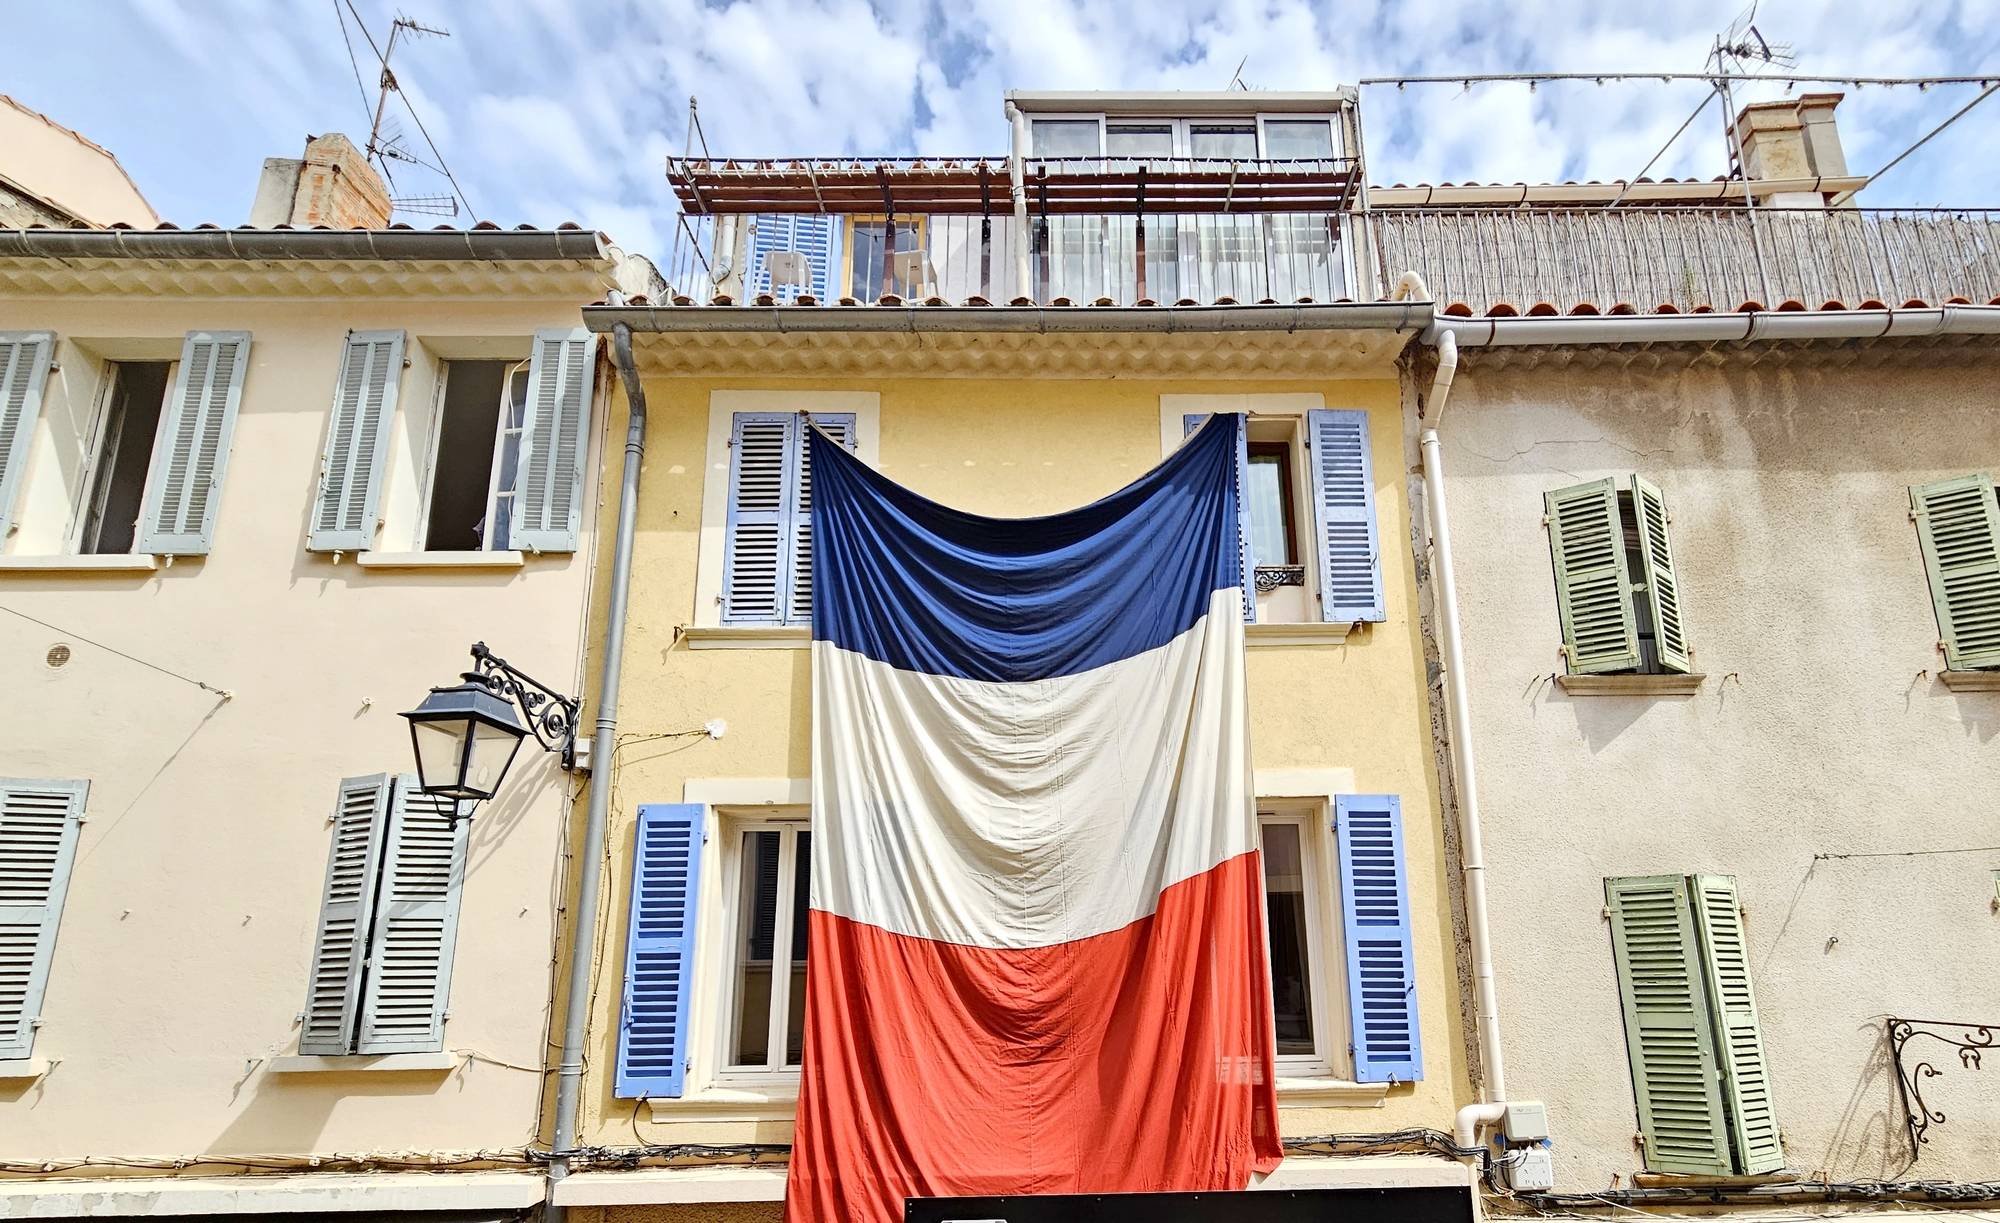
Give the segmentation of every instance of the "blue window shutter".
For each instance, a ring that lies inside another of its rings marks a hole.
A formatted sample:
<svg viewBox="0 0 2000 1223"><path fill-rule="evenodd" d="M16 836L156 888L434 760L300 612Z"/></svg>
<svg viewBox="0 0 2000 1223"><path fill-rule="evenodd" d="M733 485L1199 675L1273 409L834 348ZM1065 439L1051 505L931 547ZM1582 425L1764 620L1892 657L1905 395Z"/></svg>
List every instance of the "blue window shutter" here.
<svg viewBox="0 0 2000 1223"><path fill-rule="evenodd" d="M54 951L56 937L88 792L88 781L0 780L0 1061L30 1057Z"/></svg>
<svg viewBox="0 0 2000 1223"><path fill-rule="evenodd" d="M352 1052L362 1001L361 991L386 827L391 784L386 773L342 779L330 821L331 844L299 1041L300 1054L341 1055Z"/></svg>
<svg viewBox="0 0 2000 1223"><path fill-rule="evenodd" d="M1337 795L1335 825L1340 872L1355 1078L1361 1082L1403 1082L1423 1079L1411 918L1399 797L1379 795Z"/></svg>
<svg viewBox="0 0 2000 1223"><path fill-rule="evenodd" d="M597 336L584 329L541 329L535 335L509 539L513 547L537 553L575 552L578 543L589 438L588 428L596 367Z"/></svg>
<svg viewBox="0 0 2000 1223"><path fill-rule="evenodd" d="M812 605L811 484L807 427L817 427L836 439L851 453L857 448L856 416L852 413L813 413L801 419L795 433L793 468L797 472L789 518L788 599L785 620L786 624L810 626Z"/></svg>
<svg viewBox="0 0 2000 1223"><path fill-rule="evenodd" d="M372 548L378 515L382 480L402 372L405 333L401 331L352 331L344 342L341 368L336 385L307 548L311 551L360 551Z"/></svg>
<svg viewBox="0 0 2000 1223"><path fill-rule="evenodd" d="M1314 409L1307 414L1314 489L1314 515L1320 567L1319 579L1323 621L1332 622L1380 622L1386 620L1367 412L1360 410Z"/></svg>
<svg viewBox="0 0 2000 1223"><path fill-rule="evenodd" d="M789 578L792 495L799 419L795 413L739 412L732 419L721 622L725 624L781 624Z"/></svg>
<svg viewBox="0 0 2000 1223"><path fill-rule="evenodd" d="M11 526L12 505L24 475L54 347L54 336L48 332L0 332L0 541L4 541Z"/></svg>
<svg viewBox="0 0 2000 1223"><path fill-rule="evenodd" d="M248 332L191 332L186 337L176 378L163 409L141 511L137 552L173 555L202 555L210 550L233 433L239 409L251 342Z"/></svg>
<svg viewBox="0 0 2000 1223"><path fill-rule="evenodd" d="M613 1094L618 1098L681 1097L688 1063L688 1027L705 807L699 804L649 804L640 806L627 942L627 957Z"/></svg>
<svg viewBox="0 0 2000 1223"><path fill-rule="evenodd" d="M441 1051L471 821L451 819L455 801L422 793L415 774L396 778L391 793L369 945L368 966L355 1051L362 1054Z"/></svg>

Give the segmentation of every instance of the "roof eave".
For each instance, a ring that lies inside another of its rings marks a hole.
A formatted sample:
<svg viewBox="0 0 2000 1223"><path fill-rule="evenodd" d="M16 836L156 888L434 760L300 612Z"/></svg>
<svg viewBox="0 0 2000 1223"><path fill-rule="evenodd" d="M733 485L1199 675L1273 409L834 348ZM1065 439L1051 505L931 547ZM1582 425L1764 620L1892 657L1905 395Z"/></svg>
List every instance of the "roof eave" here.
<svg viewBox="0 0 2000 1223"><path fill-rule="evenodd" d="M1434 308L1431 302L1394 302L1269 305L1118 307L908 306L694 306L604 305L586 307L582 313L587 330L606 334L622 323L636 333L718 332L807 333L817 332L934 333L965 332L1082 333L1143 332L1166 333L1207 333L1237 331L1328 331L1357 330L1419 332L1433 323Z"/></svg>
<svg viewBox="0 0 2000 1223"><path fill-rule="evenodd" d="M252 229L141 230L19 229L0 231L0 257L68 259L311 261L550 262L609 263L612 258L610 241L601 233L583 229L546 230Z"/></svg>

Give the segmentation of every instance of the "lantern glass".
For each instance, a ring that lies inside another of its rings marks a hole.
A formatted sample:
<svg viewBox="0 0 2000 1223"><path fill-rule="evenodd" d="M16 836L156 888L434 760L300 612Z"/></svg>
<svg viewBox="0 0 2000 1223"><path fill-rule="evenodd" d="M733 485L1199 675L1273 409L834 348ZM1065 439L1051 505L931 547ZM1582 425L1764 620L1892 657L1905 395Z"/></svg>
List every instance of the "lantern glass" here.
<svg viewBox="0 0 2000 1223"><path fill-rule="evenodd" d="M466 793L490 797L496 792L522 741L522 734L517 728L496 726L483 721L473 721L464 755L464 764L460 784Z"/></svg>
<svg viewBox="0 0 2000 1223"><path fill-rule="evenodd" d="M412 721L412 733L420 788L427 793L454 793L462 784L461 768L465 757L464 745L476 721L468 716L434 721Z"/></svg>
<svg viewBox="0 0 2000 1223"><path fill-rule="evenodd" d="M402 715L409 720L421 789L427 794L460 800L485 800L495 795L522 741L529 731L515 714L513 705L488 687L476 675L468 674L461 685L434 689L418 707Z"/></svg>

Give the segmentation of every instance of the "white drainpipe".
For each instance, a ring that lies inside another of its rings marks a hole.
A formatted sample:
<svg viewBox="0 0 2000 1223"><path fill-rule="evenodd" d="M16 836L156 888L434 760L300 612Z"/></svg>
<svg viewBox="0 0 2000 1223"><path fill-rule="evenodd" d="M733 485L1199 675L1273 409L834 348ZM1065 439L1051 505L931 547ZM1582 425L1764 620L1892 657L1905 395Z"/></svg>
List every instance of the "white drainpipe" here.
<svg viewBox="0 0 2000 1223"><path fill-rule="evenodd" d="M1004 106L1011 132L1011 143L1008 166L1014 218L1014 243L1017 284L1015 297L1034 298L1030 249L1030 230L1023 164L1030 147L1029 123L1026 117L1011 100Z"/></svg>
<svg viewBox="0 0 2000 1223"><path fill-rule="evenodd" d="M1475 994L1475 1028L1484 1074L1480 1102L1459 1109L1453 1135L1458 1146L1474 1146L1479 1130L1501 1120L1507 1100L1487 908L1475 757L1458 611L1439 428L1457 368L1459 344L1475 346L1847 339L1955 334L2000 336L2000 306L1946 305L1911 309L1469 319L1438 316L1422 338L1437 349L1438 367L1425 407L1427 423L1419 433L1430 530L1440 652L1453 765L1456 772L1463 881ZM1405 272L1393 297L1428 300L1430 295L1421 275Z"/></svg>

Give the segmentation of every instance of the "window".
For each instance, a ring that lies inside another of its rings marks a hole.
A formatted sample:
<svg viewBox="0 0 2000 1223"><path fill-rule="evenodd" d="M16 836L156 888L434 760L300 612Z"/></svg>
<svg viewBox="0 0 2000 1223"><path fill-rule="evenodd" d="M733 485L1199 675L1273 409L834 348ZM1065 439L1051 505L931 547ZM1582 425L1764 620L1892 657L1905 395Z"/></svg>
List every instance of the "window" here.
<svg viewBox="0 0 2000 1223"><path fill-rule="evenodd" d="M509 551L530 375L526 361L458 360L443 363L444 385L431 471L423 551Z"/></svg>
<svg viewBox="0 0 2000 1223"><path fill-rule="evenodd" d="M1282 1062L1305 1063L1304 1072L1323 1071L1331 1065L1331 1047L1322 1039L1327 1027L1322 996L1329 976L1323 965L1323 933L1330 909L1314 831L1317 821L1317 810L1259 810L1259 815L1278 1056Z"/></svg>
<svg viewBox="0 0 2000 1223"><path fill-rule="evenodd" d="M1100 155L1100 121L1095 117L1083 119L1034 119L1031 126L1033 156L1040 158L1093 158Z"/></svg>
<svg viewBox="0 0 2000 1223"><path fill-rule="evenodd" d="M1749 1175L1779 1170L1784 1161L1748 965L1748 952L1734 878L1725 876L1650 876L1606 879L1605 887L1645 1164L1653 1171L1716 1175Z"/></svg>
<svg viewBox="0 0 2000 1223"><path fill-rule="evenodd" d="M342 780L331 821L332 839L299 1042L301 1054L332 1055L441 1051L470 821L453 819L454 802L422 794L413 775L376 774Z"/></svg>
<svg viewBox="0 0 2000 1223"><path fill-rule="evenodd" d="M802 1061L804 1021L811 835L802 812L789 818L730 824L727 836L732 865L724 864L735 885L728 899L730 963L726 986L728 993L726 1045L719 1063L722 1078L795 1070Z"/></svg>
<svg viewBox="0 0 2000 1223"><path fill-rule="evenodd" d="M1196 122L1190 124L1188 130L1188 154L1193 158L1249 160L1258 158L1256 125L1252 123L1232 123Z"/></svg>
<svg viewBox="0 0 2000 1223"><path fill-rule="evenodd" d="M63 349L71 373L61 381L49 378L57 353L57 338L48 333L0 333L0 534L22 555L143 553L173 555L204 555L213 535L250 346L247 332L193 332L181 340L179 361L105 362L72 345Z"/></svg>
<svg viewBox="0 0 2000 1223"><path fill-rule="evenodd" d="M1545 504L1564 650L1570 674L1692 672L1692 656L1683 617L1680 589L1669 538L1669 521L1660 490L1637 476L1596 480L1546 493Z"/></svg>
<svg viewBox="0 0 2000 1223"><path fill-rule="evenodd" d="M1991 474L1977 473L1910 489L1912 509L1947 667L1952 670L2000 670L2000 508Z"/></svg>
<svg viewBox="0 0 2000 1223"><path fill-rule="evenodd" d="M170 362L118 362L108 366L110 393L94 444L93 469L77 551L83 554L131 553L136 534L141 501L173 368Z"/></svg>
<svg viewBox="0 0 2000 1223"><path fill-rule="evenodd" d="M1264 157L1271 159L1312 159L1333 157L1335 147L1331 121L1324 119L1286 119L1266 118L1263 123Z"/></svg>
<svg viewBox="0 0 2000 1223"><path fill-rule="evenodd" d="M45 781L0 779L0 1061L31 1057L88 790L87 781Z"/></svg>
<svg viewBox="0 0 2000 1223"><path fill-rule="evenodd" d="M1239 474L1246 539L1246 588L1255 596L1246 616L1257 623L1378 622L1386 619L1367 411L1295 407L1283 397L1265 397L1163 396L1163 408L1235 398L1233 406L1250 408ZM1181 412L1182 434L1191 433L1209 418L1206 412ZM1310 513L1300 500L1310 498Z"/></svg>
<svg viewBox="0 0 2000 1223"><path fill-rule="evenodd" d="M854 413L738 412L732 416L722 616L723 624L809 626L811 618L812 557L810 524L811 484L807 444L809 423L832 436L851 452L857 443Z"/></svg>
<svg viewBox="0 0 2000 1223"><path fill-rule="evenodd" d="M931 273L923 248L922 218L902 218L895 221L894 252L885 263L884 252L889 241L888 220L858 220L851 223L849 230L848 294L863 302L874 302L889 292L906 298L925 296L934 288L935 276Z"/></svg>

